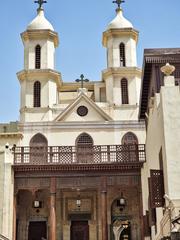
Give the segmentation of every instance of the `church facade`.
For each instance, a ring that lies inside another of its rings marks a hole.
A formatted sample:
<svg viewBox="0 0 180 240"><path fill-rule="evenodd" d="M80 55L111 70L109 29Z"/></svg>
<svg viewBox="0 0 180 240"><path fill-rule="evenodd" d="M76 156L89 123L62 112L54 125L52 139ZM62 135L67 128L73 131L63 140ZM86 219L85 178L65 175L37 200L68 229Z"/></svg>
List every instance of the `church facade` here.
<svg viewBox="0 0 180 240"><path fill-rule="evenodd" d="M102 42L107 52L107 68L102 71L101 81L93 82L85 79L83 75L75 82L63 82L60 72L56 71L54 63L56 49L59 44L59 36L51 24L45 17L43 8L40 4L35 18L21 35L24 47L24 67L17 75L21 87L20 118L18 123L0 124L0 234L8 239L19 240L37 240L41 239L58 240L119 240L168 239L173 231L179 232L178 220L180 205L180 191L178 181L180 171L178 157L180 136L175 133L179 128L179 112L175 113L179 102L179 87L177 83L179 76L180 51L178 49L170 50L166 53L161 50L145 52L143 72L137 67L136 50L138 39L138 32L124 16L120 5L116 10L116 16L103 33ZM169 76L175 69L171 64L161 70L166 74L165 79L160 69L168 62L176 66L175 77ZM177 142L172 146L171 141L176 134ZM169 111L173 113L170 118ZM158 63L155 58L159 59Z"/></svg>

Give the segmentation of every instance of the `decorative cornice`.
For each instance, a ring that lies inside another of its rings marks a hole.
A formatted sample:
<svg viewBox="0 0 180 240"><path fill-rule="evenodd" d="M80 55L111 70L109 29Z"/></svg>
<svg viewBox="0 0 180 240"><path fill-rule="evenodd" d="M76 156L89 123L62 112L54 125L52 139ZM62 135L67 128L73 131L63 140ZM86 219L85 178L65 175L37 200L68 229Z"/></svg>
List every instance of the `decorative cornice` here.
<svg viewBox="0 0 180 240"><path fill-rule="evenodd" d="M133 39L137 42L138 41L138 37L139 33L138 31L132 28L124 28L122 29L110 29L104 32L103 31L103 36L102 43L104 47L107 47L107 43L108 39L109 38L120 36L127 36L131 35Z"/></svg>
<svg viewBox="0 0 180 240"><path fill-rule="evenodd" d="M102 75L103 79L105 79L109 76L117 76L121 78L127 78L129 76L136 76L140 78L141 78L141 76L142 72L140 68L136 67L121 67L115 68L111 67L113 68L108 68L102 71Z"/></svg>
<svg viewBox="0 0 180 240"><path fill-rule="evenodd" d="M28 80L40 79L45 78L51 79L55 81L57 81L56 82L58 89L61 87L62 82L61 73L58 72L54 70L50 69L33 69L31 70L23 70L17 73L17 76L20 82L25 80L29 81Z"/></svg>
<svg viewBox="0 0 180 240"><path fill-rule="evenodd" d="M91 172L95 173L100 172L113 172L115 173L121 171L136 171L141 169L143 165L143 162L135 162L137 163L117 164L78 164L50 165L13 165L13 168L15 172L15 174L26 172L31 172L35 173L36 177L38 174L38 172L43 172L43 176L44 175L49 172L53 172L54 174L58 173L71 172L80 172L87 173Z"/></svg>
<svg viewBox="0 0 180 240"><path fill-rule="evenodd" d="M54 42L55 47L58 47L59 43L59 40L58 33L50 30L28 30L26 31L22 33L21 32L21 37L23 41L23 43L30 40L37 40L48 39Z"/></svg>
<svg viewBox="0 0 180 240"><path fill-rule="evenodd" d="M41 129L44 127L47 129L51 130L52 129L71 129L69 128L78 129L107 129L105 130L110 129L140 129L144 130L145 128L145 122L143 121L117 121L97 122L56 122L52 121L54 122L45 122L25 123L21 123L20 122L19 127L22 132L25 131L32 131L32 129L33 127Z"/></svg>

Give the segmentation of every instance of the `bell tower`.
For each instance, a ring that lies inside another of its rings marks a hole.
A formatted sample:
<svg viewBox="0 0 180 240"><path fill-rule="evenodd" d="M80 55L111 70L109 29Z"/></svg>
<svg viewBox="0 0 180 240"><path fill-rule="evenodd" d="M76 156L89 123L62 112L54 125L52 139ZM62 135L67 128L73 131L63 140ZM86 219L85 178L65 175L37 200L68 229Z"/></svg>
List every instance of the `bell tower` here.
<svg viewBox="0 0 180 240"><path fill-rule="evenodd" d="M39 4L39 8L37 10L37 15L33 21L28 25L26 31L21 34L21 36L24 46L24 70L18 73L17 74L21 87L21 97L20 118L21 122L42 121L42 120L47 121L51 120L52 114L52 109L55 104L57 104L58 98L58 89L61 84L61 74L55 71L55 50L59 44L59 38L53 27L50 22L46 19L44 14L44 10L42 6L47 1L39 0L34 2Z"/></svg>
<svg viewBox="0 0 180 240"><path fill-rule="evenodd" d="M137 63L136 50L138 39L138 31L134 29L132 23L123 16L123 11L120 5L125 1L117 0L112 2L118 5L116 12L116 16L109 24L106 31L103 33L103 37L102 41L103 45L107 50L107 68L103 72L103 79L106 85L106 95L107 101L110 105L119 107L123 107L124 111L133 107L134 109L138 107L139 101L141 78L141 70L137 67Z"/></svg>

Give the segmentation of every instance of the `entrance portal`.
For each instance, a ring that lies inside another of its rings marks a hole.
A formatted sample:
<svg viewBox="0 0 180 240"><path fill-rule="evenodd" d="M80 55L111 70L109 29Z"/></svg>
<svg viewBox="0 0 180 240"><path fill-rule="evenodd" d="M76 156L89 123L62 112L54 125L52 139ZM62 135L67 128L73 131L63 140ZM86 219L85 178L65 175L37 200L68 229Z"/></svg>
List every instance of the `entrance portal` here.
<svg viewBox="0 0 180 240"><path fill-rule="evenodd" d="M88 221L72 221L71 226L71 240L89 240L89 228Z"/></svg>
<svg viewBox="0 0 180 240"><path fill-rule="evenodd" d="M47 229L46 222L44 221L42 222L30 222L29 225L28 236L28 240L43 240L47 239Z"/></svg>

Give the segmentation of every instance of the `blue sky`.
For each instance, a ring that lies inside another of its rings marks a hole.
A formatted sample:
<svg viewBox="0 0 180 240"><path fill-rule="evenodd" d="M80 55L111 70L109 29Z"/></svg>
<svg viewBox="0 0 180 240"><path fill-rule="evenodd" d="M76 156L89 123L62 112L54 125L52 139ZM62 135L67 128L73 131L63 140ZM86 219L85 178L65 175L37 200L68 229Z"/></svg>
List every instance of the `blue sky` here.
<svg viewBox="0 0 180 240"><path fill-rule="evenodd" d="M101 43L102 37L102 33L106 28L108 24L115 16L115 10L116 6L112 4L112 0L95 0L87 1L79 0L73 1L49 0L45 7L45 12L46 16L53 25L55 29L59 34L60 40L60 44L56 54L56 69L62 73L63 81L74 81L82 73L91 80L101 80L101 71L106 68L106 52ZM14 1L2 1L0 19L1 24L0 55L0 81L1 85L0 90L0 122L4 122L15 121L19 119L20 86L15 73L23 69L23 45L19 34L24 31L29 23L36 15L37 6L33 0L16 0ZM127 0L123 7L125 17L131 21L136 29L140 31L140 36L138 46L138 64L140 68L142 65L143 52L144 48L173 47L180 47L180 0L174 0L170 1L164 0Z"/></svg>

